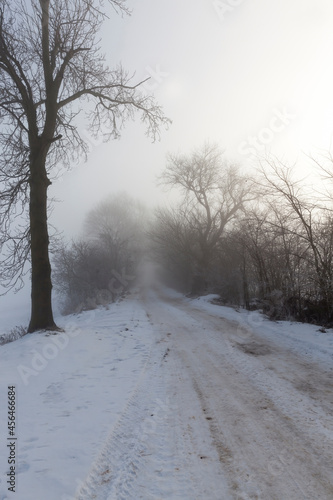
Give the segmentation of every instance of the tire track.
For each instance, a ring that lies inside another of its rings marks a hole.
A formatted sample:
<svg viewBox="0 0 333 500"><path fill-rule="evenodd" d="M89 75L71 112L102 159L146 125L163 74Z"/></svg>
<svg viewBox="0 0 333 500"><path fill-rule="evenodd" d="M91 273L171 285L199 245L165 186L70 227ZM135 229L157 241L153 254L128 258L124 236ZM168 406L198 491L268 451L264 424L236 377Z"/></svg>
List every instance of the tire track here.
<svg viewBox="0 0 333 500"><path fill-rule="evenodd" d="M107 439L89 474L80 489L75 498L78 500L98 499L99 500L112 500L113 496L112 490L116 491L118 487L123 489L118 499L126 498L131 483L138 469L138 457L146 452L145 445L138 440L138 429L133 425L135 421L134 417L139 415L143 419L146 414L146 409L141 407L139 399L140 393L145 382L150 365L151 359L151 349L148 358L146 361L137 383L121 415Z"/></svg>
<svg viewBox="0 0 333 500"><path fill-rule="evenodd" d="M164 373L169 354L169 350L167 346L168 338L157 331L157 341L151 347L150 353L134 390L121 416L118 420L80 490L76 496L76 500L90 500L94 499L103 500L160 500L164 499L181 500L194 500L181 459L175 453L173 442L174 417L173 408L169 401L164 377Z"/></svg>

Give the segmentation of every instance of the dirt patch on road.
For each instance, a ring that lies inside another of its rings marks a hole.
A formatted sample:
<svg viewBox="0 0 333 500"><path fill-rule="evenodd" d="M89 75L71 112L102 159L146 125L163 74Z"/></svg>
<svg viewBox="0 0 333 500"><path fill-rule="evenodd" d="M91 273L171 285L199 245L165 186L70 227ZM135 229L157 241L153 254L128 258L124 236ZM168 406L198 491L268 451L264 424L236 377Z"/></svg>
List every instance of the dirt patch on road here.
<svg viewBox="0 0 333 500"><path fill-rule="evenodd" d="M267 345L254 342L249 342L247 343L236 343L237 348L243 351L244 353L256 356L261 356L271 354L271 350Z"/></svg>

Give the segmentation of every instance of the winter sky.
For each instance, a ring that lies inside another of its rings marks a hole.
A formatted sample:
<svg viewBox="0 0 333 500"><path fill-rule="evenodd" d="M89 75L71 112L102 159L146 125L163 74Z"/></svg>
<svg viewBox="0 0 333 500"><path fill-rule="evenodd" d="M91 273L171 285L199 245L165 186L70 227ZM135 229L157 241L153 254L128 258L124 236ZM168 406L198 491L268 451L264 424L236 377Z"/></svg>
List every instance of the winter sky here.
<svg viewBox="0 0 333 500"><path fill-rule="evenodd" d="M254 153L271 152L291 162L297 159L304 165L302 153L315 154L321 149L329 150L333 131L333 4L331 0L228 0L170 0L166 1L146 0L127 2L132 10L132 16L119 17L109 8L110 18L106 21L101 35L103 51L111 68L120 61L139 80L151 77L145 88L148 92L152 91L173 123L168 131L162 130L161 141L152 145L139 121L128 123L120 140L102 144L98 141L91 141L91 151L87 162L76 165L51 188L50 194L64 203L56 203L51 221L70 238L79 234L84 214L102 198L112 193L124 190L151 205L156 205L165 195L156 185L156 177L164 169L166 152L188 153L208 140L219 144L229 159L237 161L246 168L252 163Z"/></svg>

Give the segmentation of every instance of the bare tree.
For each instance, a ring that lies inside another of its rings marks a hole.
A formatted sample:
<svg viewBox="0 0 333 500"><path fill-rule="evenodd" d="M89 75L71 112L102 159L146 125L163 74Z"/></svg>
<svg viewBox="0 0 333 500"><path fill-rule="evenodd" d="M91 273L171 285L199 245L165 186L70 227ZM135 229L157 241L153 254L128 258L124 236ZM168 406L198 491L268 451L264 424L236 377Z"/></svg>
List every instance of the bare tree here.
<svg viewBox="0 0 333 500"><path fill-rule="evenodd" d="M164 272L164 280L170 285L183 290L188 290L193 273L195 264L195 257L194 250L196 242L196 236L186 218L186 214L178 207L178 209L159 208L155 212L155 218L148 232L150 239L153 258L161 265Z"/></svg>
<svg viewBox="0 0 333 500"><path fill-rule="evenodd" d="M67 165L80 154L87 153L87 148L78 131L75 120L85 101L89 110L88 117L92 133L99 134L103 125L105 140L118 137L123 124L138 111L147 129L147 134L155 138L162 124L167 125L169 121L151 96L144 95L140 90L140 82L134 83L132 77L120 66L109 70L99 49L98 33L105 17L103 0L0 0L0 142L1 146L0 165L0 181L3 186L0 199L1 248L5 255L3 280L6 284L15 286L19 284L24 263L31 257L32 306L29 332L41 329L55 329L51 301L51 269L49 257L49 238L47 218L47 192L52 176L60 162ZM127 13L126 0L107 0L117 12ZM13 224L13 218L20 214L26 217L27 224Z"/></svg>
<svg viewBox="0 0 333 500"><path fill-rule="evenodd" d="M145 232L148 226L148 222L149 218L148 211L144 205L138 201L133 199L127 193L120 193L104 200L89 212L85 220L84 229L85 238L95 242L101 248L112 255L113 264L117 270L121 270L125 266L128 273L136 272L135 268L140 257L144 250L145 244Z"/></svg>
<svg viewBox="0 0 333 500"><path fill-rule="evenodd" d="M287 215L288 222L285 226L285 232L296 235L306 244L307 252L302 251L302 258L306 255L308 267L307 272L308 281L313 283L313 288L317 291L311 293L317 303L321 303L323 308L323 317L332 318L333 312L333 275L332 234L331 230L332 224L331 210L322 205L315 199L314 192L309 194L304 192L304 185L300 180L296 181L293 177L293 170L277 159L268 158L262 166L262 172L263 176L272 196L278 197L280 206L279 211L283 211Z"/></svg>
<svg viewBox="0 0 333 500"><path fill-rule="evenodd" d="M208 272L214 260L214 256L219 241L227 225L231 223L244 208L246 203L255 197L252 188L252 182L248 179L241 175L237 166L230 164L223 158L222 153L218 147L207 143L204 147L188 156L182 155L169 155L168 164L161 178L162 182L169 186L179 188L183 195L183 202L180 208L182 215L195 238L191 251L196 266L196 288L200 289L204 288Z"/></svg>

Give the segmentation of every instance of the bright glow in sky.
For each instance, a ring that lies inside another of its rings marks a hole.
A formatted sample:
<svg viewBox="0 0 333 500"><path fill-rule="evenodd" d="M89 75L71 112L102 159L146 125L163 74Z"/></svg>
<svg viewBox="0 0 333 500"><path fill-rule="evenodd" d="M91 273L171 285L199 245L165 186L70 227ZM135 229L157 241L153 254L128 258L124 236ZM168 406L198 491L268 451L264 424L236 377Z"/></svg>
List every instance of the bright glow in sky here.
<svg viewBox="0 0 333 500"><path fill-rule="evenodd" d="M333 128L333 0L225 0L221 1L199 0L169 0L165 2L153 0L132 1L128 2L133 11L132 17L121 18L111 13L102 33L103 47L110 67L121 61L129 71L136 71L138 80L151 76L146 90L153 90L157 99L173 122L169 131L162 131L162 142L153 144L145 137L143 128L139 122L128 124L120 140L93 146L87 163L76 166L52 187L51 194L64 202L56 205L51 221L70 238L80 232L83 215L108 194L124 190L146 202L155 206L164 195L156 186L156 176L164 169L166 152L188 153L208 140L220 143L229 159L235 159L245 166L251 162L250 150L269 151L294 161L302 152L313 153L319 148L329 150Z"/></svg>

